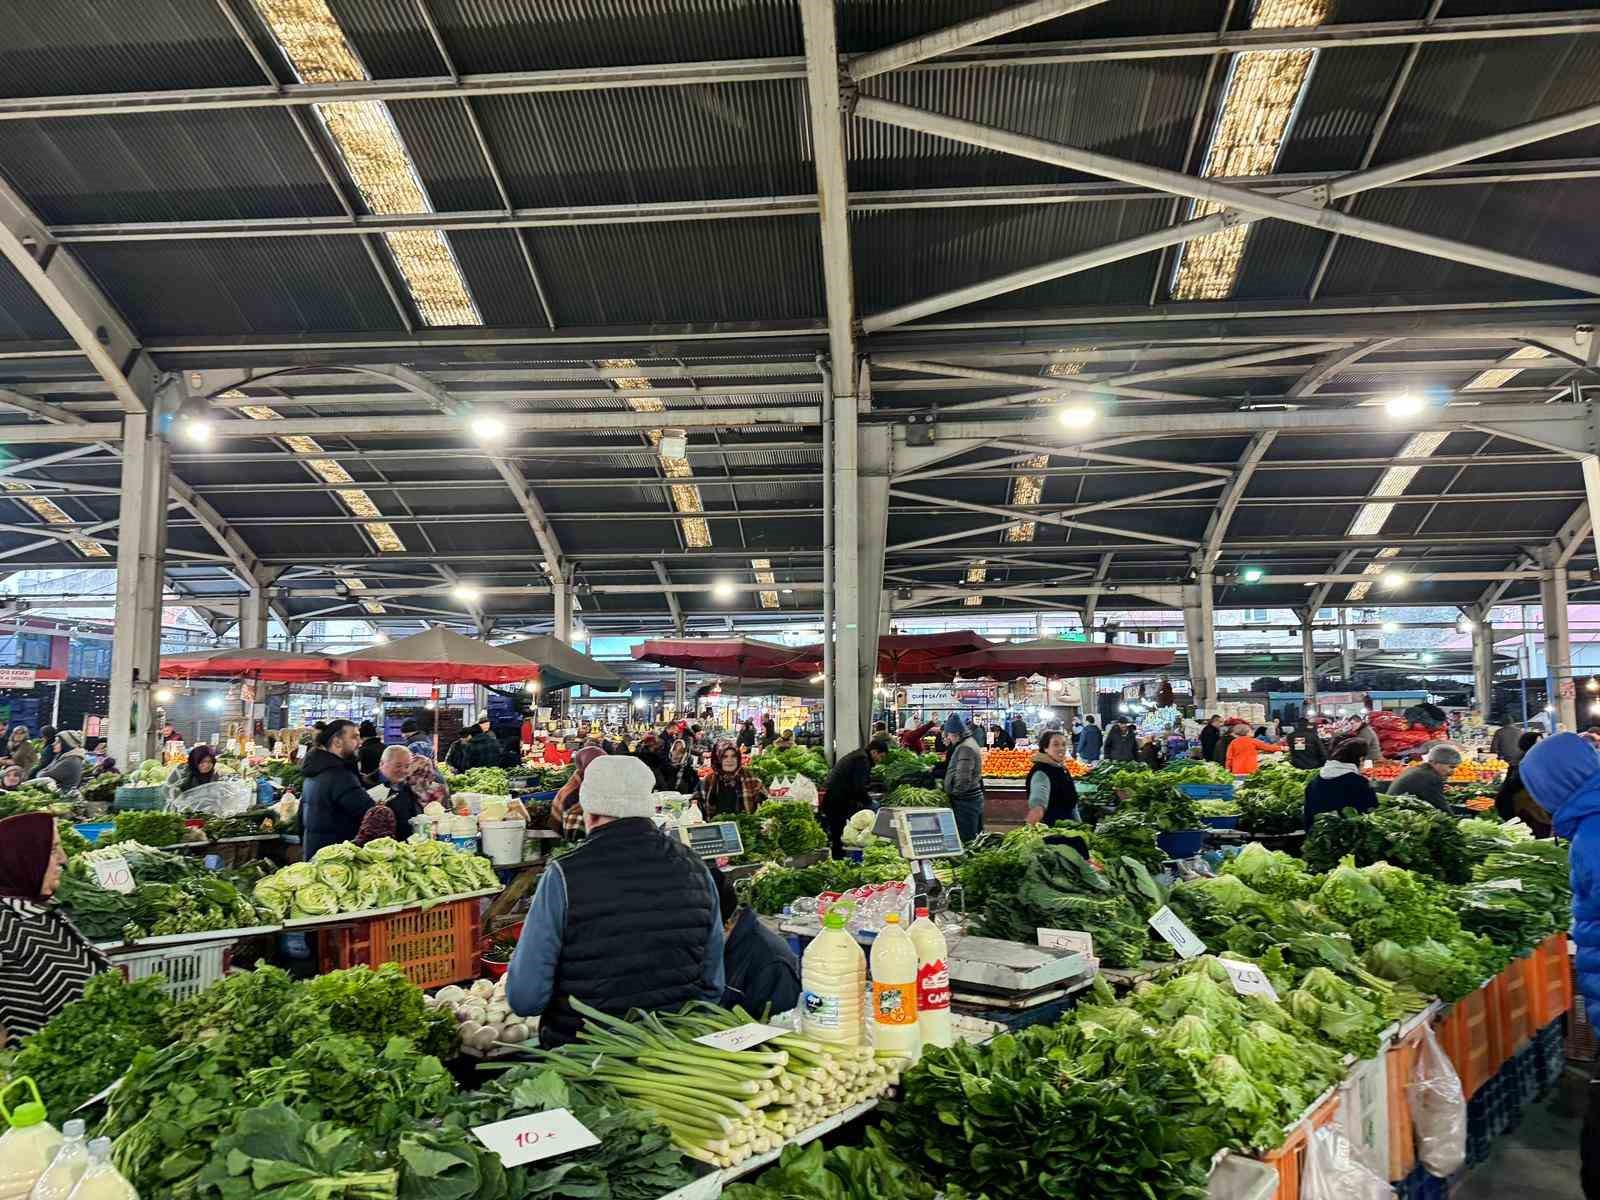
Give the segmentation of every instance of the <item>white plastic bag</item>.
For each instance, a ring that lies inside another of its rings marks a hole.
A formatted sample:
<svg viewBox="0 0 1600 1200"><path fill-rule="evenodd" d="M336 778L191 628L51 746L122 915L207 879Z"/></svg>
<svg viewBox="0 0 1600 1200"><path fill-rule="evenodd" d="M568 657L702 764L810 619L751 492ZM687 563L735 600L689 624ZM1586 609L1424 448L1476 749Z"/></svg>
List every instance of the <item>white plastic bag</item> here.
<svg viewBox="0 0 1600 1200"><path fill-rule="evenodd" d="M1407 1085L1407 1098L1414 1126L1419 1160L1429 1173L1440 1178L1449 1178L1464 1166L1466 1155L1467 1106L1457 1072L1439 1045L1431 1027L1425 1026L1415 1065Z"/></svg>
<svg viewBox="0 0 1600 1200"><path fill-rule="evenodd" d="M1310 1131L1302 1173L1300 1195L1303 1200L1392 1200L1393 1192L1387 1180L1360 1162L1353 1154L1351 1144L1338 1123Z"/></svg>
<svg viewBox="0 0 1600 1200"><path fill-rule="evenodd" d="M793 802L804 802L816 808L819 801L819 794L816 784L808 777L798 774L791 777L775 779L768 789L768 798Z"/></svg>

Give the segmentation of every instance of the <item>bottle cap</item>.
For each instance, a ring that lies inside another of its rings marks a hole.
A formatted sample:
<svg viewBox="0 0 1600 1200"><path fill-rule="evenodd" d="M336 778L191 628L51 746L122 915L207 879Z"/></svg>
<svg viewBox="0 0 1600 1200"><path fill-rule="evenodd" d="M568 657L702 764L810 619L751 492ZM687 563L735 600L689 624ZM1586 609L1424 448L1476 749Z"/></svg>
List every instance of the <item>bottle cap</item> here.
<svg viewBox="0 0 1600 1200"><path fill-rule="evenodd" d="M66 1138L79 1138L85 1135L86 1129L86 1122L82 1119L71 1119L64 1123L61 1131Z"/></svg>
<svg viewBox="0 0 1600 1200"><path fill-rule="evenodd" d="M829 911L824 918L824 926L828 929L832 929L841 930L845 928L845 922L844 913L837 911Z"/></svg>
<svg viewBox="0 0 1600 1200"><path fill-rule="evenodd" d="M926 907L918 907L915 911L915 918L920 919L927 918L930 916L929 911Z"/></svg>
<svg viewBox="0 0 1600 1200"><path fill-rule="evenodd" d="M885 923L888 924L898 925L900 921L899 913L888 913L884 918Z"/></svg>
<svg viewBox="0 0 1600 1200"><path fill-rule="evenodd" d="M105 1137L97 1137L89 1142L89 1150L91 1155L99 1159L109 1159L112 1151L112 1139Z"/></svg>

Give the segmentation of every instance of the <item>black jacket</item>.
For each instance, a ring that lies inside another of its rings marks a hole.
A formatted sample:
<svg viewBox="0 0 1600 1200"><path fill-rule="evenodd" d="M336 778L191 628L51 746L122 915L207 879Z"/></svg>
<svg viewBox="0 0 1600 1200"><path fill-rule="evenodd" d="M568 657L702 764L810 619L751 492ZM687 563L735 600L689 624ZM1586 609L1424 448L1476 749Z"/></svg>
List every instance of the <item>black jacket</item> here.
<svg viewBox="0 0 1600 1200"><path fill-rule="evenodd" d="M692 753L685 755L681 763L675 767L669 761L664 771L663 790L691 796L695 795L699 792L700 780L695 764L695 758Z"/></svg>
<svg viewBox="0 0 1600 1200"><path fill-rule="evenodd" d="M344 759L320 747L314 747L306 754L302 769L304 776L301 811L305 858L309 859L323 846L355 839L362 817L373 802L361 783L356 758Z"/></svg>
<svg viewBox="0 0 1600 1200"><path fill-rule="evenodd" d="M775 1015L792 1009L800 998L800 964L788 942L761 922L753 910L742 906L731 930L727 935L724 948L725 990L721 1002L724 1007L742 1006L758 1019L767 1007Z"/></svg>
<svg viewBox="0 0 1600 1200"><path fill-rule="evenodd" d="M1118 724L1105 733L1103 745L1103 757L1109 761L1134 762L1137 755L1137 740L1130 726Z"/></svg>
<svg viewBox="0 0 1600 1200"><path fill-rule="evenodd" d="M374 736L362 740L357 755L359 771L364 777L371 779L376 775L384 748L383 738Z"/></svg>
<svg viewBox="0 0 1600 1200"><path fill-rule="evenodd" d="M1358 771L1350 771L1330 777L1320 773L1307 784L1303 809L1304 829L1309 832L1317 816L1350 808L1358 812L1372 811L1377 805L1377 795L1371 783Z"/></svg>
<svg viewBox="0 0 1600 1200"><path fill-rule="evenodd" d="M630 1009L676 1009L688 1001L719 999L705 994L709 932L718 901L705 865L687 847L660 834L648 818L626 818L600 826L560 862L568 900L552 999L541 1020L540 1041L546 1048L572 1041L584 1021L569 1003L574 997L607 1013L622 1016Z"/></svg>
<svg viewBox="0 0 1600 1200"><path fill-rule="evenodd" d="M1037 755L1024 782L1024 794L1030 796L1034 775L1043 774L1050 784L1049 797L1042 822L1047 825L1060 821L1075 820L1078 810L1078 795L1072 778L1064 768L1051 762L1040 762Z"/></svg>
<svg viewBox="0 0 1600 1200"><path fill-rule="evenodd" d="M1314 729L1307 722L1299 722L1293 728L1287 739L1289 747L1289 764L1295 768L1302 770L1320 769L1327 760L1320 738Z"/></svg>
<svg viewBox="0 0 1600 1200"><path fill-rule="evenodd" d="M1217 747L1222 735L1220 728L1208 723L1202 727L1199 737L1201 756L1205 761L1212 762L1219 761L1217 757Z"/></svg>
<svg viewBox="0 0 1600 1200"><path fill-rule="evenodd" d="M753 724L745 724L739 731L736 744L742 749L753 749L757 740L757 735Z"/></svg>
<svg viewBox="0 0 1600 1200"><path fill-rule="evenodd" d="M1445 795L1443 778L1429 764L1423 763L1407 769L1389 785L1388 794L1394 796L1411 795L1442 811L1450 811Z"/></svg>
<svg viewBox="0 0 1600 1200"><path fill-rule="evenodd" d="M871 805L868 790L872 765L866 749L856 749L839 758L825 780L822 807L825 818L842 824L856 812Z"/></svg>

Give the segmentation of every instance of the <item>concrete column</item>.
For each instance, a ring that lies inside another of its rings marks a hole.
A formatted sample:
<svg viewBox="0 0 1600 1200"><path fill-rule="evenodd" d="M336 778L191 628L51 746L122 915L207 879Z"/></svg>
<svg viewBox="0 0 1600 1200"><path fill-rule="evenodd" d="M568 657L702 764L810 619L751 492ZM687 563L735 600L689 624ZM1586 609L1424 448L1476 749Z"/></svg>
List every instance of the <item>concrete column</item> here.
<svg viewBox="0 0 1600 1200"><path fill-rule="evenodd" d="M108 752L126 765L154 756L156 729L152 690L159 666L170 449L157 433L155 417L147 414L128 414L124 419L117 559L116 610L117 636L113 644L108 741Z"/></svg>
<svg viewBox="0 0 1600 1200"><path fill-rule="evenodd" d="M1494 671L1493 662L1494 635L1492 626L1486 621L1477 621L1473 627L1474 696L1476 705L1484 721L1489 722L1492 704Z"/></svg>
<svg viewBox="0 0 1600 1200"><path fill-rule="evenodd" d="M859 453L857 462L858 512L854 569L858 577L857 597L861 607L857 621L859 631L858 690L862 701L859 740L839 752L865 745L872 718L879 636L886 631L893 597L882 589L887 535L891 451L891 427L884 425L858 430ZM848 735L836 729L836 739Z"/></svg>
<svg viewBox="0 0 1600 1200"><path fill-rule="evenodd" d="M832 685L835 694L834 755L841 755L863 745L864 724L863 695L859 684L863 659L860 599L866 589L857 561L861 529L859 474L860 453L856 397L853 393L833 396L834 608L836 625Z"/></svg>
<svg viewBox="0 0 1600 1200"><path fill-rule="evenodd" d="M1213 575L1209 572L1202 572L1195 583L1185 587L1183 614L1191 683L1196 706L1210 715L1218 707L1218 695L1214 630L1213 595Z"/></svg>
<svg viewBox="0 0 1600 1200"><path fill-rule="evenodd" d="M267 586L255 583L250 590L242 594L240 600L239 642L241 649L262 648L267 646L270 610Z"/></svg>
<svg viewBox="0 0 1600 1200"><path fill-rule="evenodd" d="M1557 721L1568 731L1577 729L1576 694L1562 695L1562 686L1575 687L1572 671L1567 588L1567 573L1564 567L1547 564L1541 572L1540 587L1546 663L1547 703L1555 707Z"/></svg>
<svg viewBox="0 0 1600 1200"><path fill-rule="evenodd" d="M554 613L553 636L562 643L570 645L572 641L572 626L573 602L571 578L565 574L552 580L554 603Z"/></svg>
<svg viewBox="0 0 1600 1200"><path fill-rule="evenodd" d="M1342 663L1342 672L1344 680L1348 684L1353 680L1356 664L1356 654L1352 636L1348 623L1348 611L1342 607L1339 611L1340 617L1340 648Z"/></svg>
<svg viewBox="0 0 1600 1200"><path fill-rule="evenodd" d="M1305 697L1303 711L1313 711L1317 706L1317 679L1313 620L1315 613L1309 610L1299 614L1301 621L1302 661L1302 686Z"/></svg>

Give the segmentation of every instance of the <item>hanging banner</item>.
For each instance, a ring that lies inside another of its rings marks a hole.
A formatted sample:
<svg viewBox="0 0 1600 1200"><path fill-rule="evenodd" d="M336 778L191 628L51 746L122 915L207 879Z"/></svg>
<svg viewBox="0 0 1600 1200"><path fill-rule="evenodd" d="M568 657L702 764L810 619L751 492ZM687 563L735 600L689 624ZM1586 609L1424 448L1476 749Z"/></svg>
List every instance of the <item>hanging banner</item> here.
<svg viewBox="0 0 1600 1200"><path fill-rule="evenodd" d="M37 673L35 669L13 668L0 668L0 688L30 689L35 686L37 679Z"/></svg>

